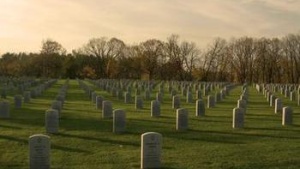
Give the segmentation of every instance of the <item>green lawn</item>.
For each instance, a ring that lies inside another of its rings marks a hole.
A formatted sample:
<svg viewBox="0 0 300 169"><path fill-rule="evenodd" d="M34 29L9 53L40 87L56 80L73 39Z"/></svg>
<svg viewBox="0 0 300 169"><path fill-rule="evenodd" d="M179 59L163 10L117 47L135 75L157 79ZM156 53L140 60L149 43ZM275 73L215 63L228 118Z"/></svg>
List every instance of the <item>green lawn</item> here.
<svg viewBox="0 0 300 169"><path fill-rule="evenodd" d="M140 138L142 133L151 131L161 133L163 137L162 162L164 168L175 169L200 169L205 168L220 169L234 169L238 168L245 169L300 169L300 109L295 102L290 101L278 93L277 96L283 98L283 104L292 106L294 111L294 125L286 127L281 126L281 115L274 115L274 108L270 107L262 93L257 93L254 88L249 87L249 100L244 129L232 129L232 110L236 105L241 92L241 86L236 87L225 100L216 104L216 108L206 109L206 117L195 117L195 104L185 103L185 96L181 100L181 107L189 109L189 130L185 132L175 132L175 110L171 109L171 98L165 89L164 101L161 107L161 118L150 118L150 101L144 101L144 110L135 110L134 104L124 104L122 100L115 98L86 81L86 83L96 89L98 94L102 95L107 100L113 101L113 109L125 109L127 118L127 132L123 134L112 134L112 119L102 119L101 111L95 109L95 105L91 101L75 80L70 80L66 99L60 121L59 134L48 134L51 138L51 169L58 169L68 168L73 169L111 169L140 168ZM12 93L8 98L11 103L11 119L0 119L0 169L24 169L29 167L28 160L28 136L40 133L45 134L44 119L45 110L49 108L51 104L65 80L60 80L40 96L24 106L20 109L14 109ZM154 99L157 87L150 96Z"/></svg>

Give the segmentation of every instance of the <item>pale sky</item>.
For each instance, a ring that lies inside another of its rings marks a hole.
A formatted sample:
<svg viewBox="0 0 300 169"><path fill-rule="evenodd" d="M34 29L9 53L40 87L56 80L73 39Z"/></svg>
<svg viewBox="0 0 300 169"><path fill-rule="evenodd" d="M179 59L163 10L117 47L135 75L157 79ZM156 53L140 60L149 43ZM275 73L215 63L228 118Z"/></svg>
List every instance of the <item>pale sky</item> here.
<svg viewBox="0 0 300 169"><path fill-rule="evenodd" d="M196 42L201 48L212 42L214 38L219 37L227 39L234 37L248 36L255 37L281 37L290 33L300 33L300 0L0 0L0 54L7 52L39 52L42 40L49 38L61 43L70 53L72 49L80 47L90 39L104 36L109 38L114 37L118 38L129 44L137 44L151 38L156 38L164 41L172 34L178 34L181 40L184 40Z"/></svg>

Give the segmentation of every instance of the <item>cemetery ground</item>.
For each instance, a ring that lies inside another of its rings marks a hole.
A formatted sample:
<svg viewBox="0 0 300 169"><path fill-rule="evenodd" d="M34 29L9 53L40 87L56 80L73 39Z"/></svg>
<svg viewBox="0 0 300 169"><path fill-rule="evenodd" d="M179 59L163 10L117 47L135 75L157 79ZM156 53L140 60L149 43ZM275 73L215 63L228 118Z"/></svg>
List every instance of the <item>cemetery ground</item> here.
<svg viewBox="0 0 300 169"><path fill-rule="evenodd" d="M66 168L71 169L123 169L140 168L141 134L148 132L157 132L162 134L162 167L168 169L187 169L214 168L231 169L235 168L248 169L264 169L268 168L287 169L300 169L300 108L295 101L291 101L279 93L275 94L282 99L284 106L289 106L293 108L293 125L287 126L282 126L281 114L274 114L274 107L270 107L262 93L258 93L255 88L249 85L249 96L245 118L244 129L232 129L232 112L241 94L241 86L234 87L226 98L219 102L212 108L206 108L205 117L195 117L195 100L191 103L186 103L185 97L181 95L181 107L188 109L188 131L176 131L176 110L172 108L172 101L171 96L165 88L160 117L150 117L150 101L155 99L156 88L152 91L150 100L144 100L144 108L136 110L134 102L127 104L108 93L97 88L87 81L83 81L92 88L106 100L111 100L114 109L123 109L126 113L126 132L121 134L113 134L113 119L103 119L101 110L97 110L89 97L79 86L77 80L70 80L65 102L59 121L59 132L55 134L47 134L45 128L45 111L50 108L51 104L65 80L58 80L53 86L45 91L42 95L32 100L28 103L24 103L20 109L14 108L12 92L7 94L10 102L10 119L0 119L0 169L27 169L29 165L28 137L35 134L45 134L50 136L51 146L51 169L58 169ZM213 95L218 89L211 91ZM207 97L202 96L205 103Z"/></svg>

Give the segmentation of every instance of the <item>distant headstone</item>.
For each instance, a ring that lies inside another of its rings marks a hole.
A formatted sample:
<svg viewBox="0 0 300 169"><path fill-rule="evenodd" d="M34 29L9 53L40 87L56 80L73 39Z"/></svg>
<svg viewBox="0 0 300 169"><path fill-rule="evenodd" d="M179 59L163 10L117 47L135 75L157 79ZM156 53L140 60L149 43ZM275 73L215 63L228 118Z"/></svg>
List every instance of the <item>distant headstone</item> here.
<svg viewBox="0 0 300 169"><path fill-rule="evenodd" d="M179 131L184 131L188 129L188 113L187 109L183 108L179 108L181 109L177 109L176 114L176 130Z"/></svg>
<svg viewBox="0 0 300 169"><path fill-rule="evenodd" d="M48 109L47 111L46 109L45 118L45 122L46 132L49 133L58 133L59 123L59 114L57 110L53 109Z"/></svg>
<svg viewBox="0 0 300 169"><path fill-rule="evenodd" d="M275 106L275 100L277 99L276 96L272 95L270 97L270 107Z"/></svg>
<svg viewBox="0 0 300 169"><path fill-rule="evenodd" d="M215 105L215 100L214 96L209 95L208 97L207 95L207 108L213 108Z"/></svg>
<svg viewBox="0 0 300 169"><path fill-rule="evenodd" d="M0 101L0 118L10 118L10 109L9 102L7 101Z"/></svg>
<svg viewBox="0 0 300 169"><path fill-rule="evenodd" d="M158 92L156 95L156 100L157 100L161 103L163 103L163 98L162 93Z"/></svg>
<svg viewBox="0 0 300 169"><path fill-rule="evenodd" d="M131 103L131 96L130 92L125 92L124 96L125 95L124 97L125 101L124 101L126 104Z"/></svg>
<svg viewBox="0 0 300 169"><path fill-rule="evenodd" d="M53 101L51 107L53 109L57 110L60 117L61 113L62 107L62 102L60 101Z"/></svg>
<svg viewBox="0 0 300 169"><path fill-rule="evenodd" d="M233 128L243 128L244 126L244 112L243 114L244 110L241 108L234 108L233 111Z"/></svg>
<svg viewBox="0 0 300 169"><path fill-rule="evenodd" d="M113 111L113 132L116 133L121 133L126 131L126 116L125 111L120 109L117 109Z"/></svg>
<svg viewBox="0 0 300 169"><path fill-rule="evenodd" d="M175 109L181 108L180 107L180 96L178 95L174 96L173 97L172 104L172 108Z"/></svg>
<svg viewBox="0 0 300 169"><path fill-rule="evenodd" d="M275 114L280 113L282 113L282 109L283 105L282 107L282 102L280 98L276 98L278 99L275 99Z"/></svg>
<svg viewBox="0 0 300 169"><path fill-rule="evenodd" d="M221 101L221 94L219 92L215 94L215 102L217 103Z"/></svg>
<svg viewBox="0 0 300 169"><path fill-rule="evenodd" d="M246 112L246 108L247 104L245 100L240 100L242 99L238 100L237 104L237 108L241 108L245 111L244 114Z"/></svg>
<svg viewBox="0 0 300 169"><path fill-rule="evenodd" d="M57 102L58 101L61 101L62 105L62 107L63 107L65 99L65 96L61 94L58 94L56 97Z"/></svg>
<svg viewBox="0 0 300 169"><path fill-rule="evenodd" d="M91 97L92 103L96 103L96 101L97 93L95 91L91 93Z"/></svg>
<svg viewBox="0 0 300 169"><path fill-rule="evenodd" d="M286 93L284 93L285 97L289 97L290 91L287 89L286 88L284 92Z"/></svg>
<svg viewBox="0 0 300 169"><path fill-rule="evenodd" d="M290 93L290 101L294 101L295 99L295 93L296 92L292 91Z"/></svg>
<svg viewBox="0 0 300 169"><path fill-rule="evenodd" d="M192 93L188 91L186 95L186 102L188 103L192 103L193 100Z"/></svg>
<svg viewBox="0 0 300 169"><path fill-rule="evenodd" d="M112 106L112 102L110 101L103 101L102 108L102 117L105 118L110 118L114 115L112 115L113 111Z"/></svg>
<svg viewBox="0 0 300 169"><path fill-rule="evenodd" d="M96 98L96 109L102 109L103 97L98 95Z"/></svg>
<svg viewBox="0 0 300 169"><path fill-rule="evenodd" d="M143 101L141 97L142 96L136 96L135 99L135 109L143 109Z"/></svg>
<svg viewBox="0 0 300 169"><path fill-rule="evenodd" d="M204 116L205 114L205 105L203 100L202 99L198 99L196 102L196 116Z"/></svg>
<svg viewBox="0 0 300 169"><path fill-rule="evenodd" d="M24 94L24 103L29 103L31 99L31 93L29 91L25 91Z"/></svg>
<svg viewBox="0 0 300 169"><path fill-rule="evenodd" d="M29 137L29 169L50 169L50 137L46 135L40 134L36 134Z"/></svg>
<svg viewBox="0 0 300 169"><path fill-rule="evenodd" d="M283 107L282 120L282 124L283 126L288 125L292 125L293 119L292 121L292 116L293 112L292 108L288 107Z"/></svg>
<svg viewBox="0 0 300 169"><path fill-rule="evenodd" d="M161 160L162 142L162 136L160 133L152 132L148 132L141 135L141 169L156 169L161 168Z"/></svg>
<svg viewBox="0 0 300 169"><path fill-rule="evenodd" d="M202 99L202 95L201 90L197 90L196 93L196 100L201 99Z"/></svg>
<svg viewBox="0 0 300 169"><path fill-rule="evenodd" d="M14 99L15 107L16 108L21 108L22 106L22 99L23 99L21 95L15 95Z"/></svg>
<svg viewBox="0 0 300 169"><path fill-rule="evenodd" d="M152 100L154 101L151 101L151 117L159 117L160 115L160 102L156 100Z"/></svg>

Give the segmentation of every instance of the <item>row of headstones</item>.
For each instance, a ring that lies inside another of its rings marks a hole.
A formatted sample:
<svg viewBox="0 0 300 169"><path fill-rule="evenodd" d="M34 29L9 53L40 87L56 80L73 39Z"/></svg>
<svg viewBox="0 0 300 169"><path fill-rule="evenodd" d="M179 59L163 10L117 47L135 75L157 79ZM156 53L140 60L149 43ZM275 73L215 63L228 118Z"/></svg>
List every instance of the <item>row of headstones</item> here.
<svg viewBox="0 0 300 169"><path fill-rule="evenodd" d="M10 105L9 101L5 100L1 100L0 103L0 118L10 118ZM21 95L18 95L14 96L14 104L17 109L22 107L23 101L23 96ZM43 84L35 88L40 88L41 86L41 93L45 90L53 85L56 81L55 80L51 80L46 82ZM24 103L28 103L30 101L31 97L31 93L29 92L25 92L24 95ZM39 96L41 95L35 95L35 97ZM33 90L35 90L34 88Z"/></svg>
<svg viewBox="0 0 300 169"><path fill-rule="evenodd" d="M181 94L185 96L189 92L187 91L194 92L198 90L203 90L204 97L205 95L206 97L208 92L214 90L215 88L219 88L225 86L225 83L207 83L183 82L175 81L165 82L163 81L159 83L151 81L136 81L124 80L124 82L121 80L117 80L99 79L101 80L93 81L89 81L92 83L96 86L103 90L104 90L110 93L114 93L114 91L119 90L125 91L130 93L132 92L132 88L134 88L139 91L147 91L152 92L153 89L157 86L158 86L158 92L164 94L164 90L166 86L167 83L167 87L170 94L173 91L181 91Z"/></svg>
<svg viewBox="0 0 300 169"><path fill-rule="evenodd" d="M154 132L148 132L141 135L141 160L140 164L142 169L155 168L161 168L162 166L162 161L161 157L162 151L162 136L160 133ZM29 169L50 169L51 167L51 146L50 137L46 135L40 134L36 134L29 137Z"/></svg>
<svg viewBox="0 0 300 169"><path fill-rule="evenodd" d="M270 92L275 93L279 91L277 90L280 90L280 94L284 95L285 98L289 98L290 101L296 101L297 99L297 105L300 106L300 86L297 85L299 84L287 85L272 84L268 84L262 85L256 84L256 88L258 92L262 92L264 95L268 92Z"/></svg>
<svg viewBox="0 0 300 169"><path fill-rule="evenodd" d="M208 96L208 107L214 107L215 103L220 102L225 96L229 94L229 90L231 90L234 85L229 85L224 87L221 91L216 93L215 96ZM124 96L124 103L130 103L132 102L131 89L126 91L123 95L123 91L118 89L113 88L113 90L107 92L111 92L113 98L114 97L118 97L119 100L123 99ZM136 89L135 96L136 109L141 109L142 107L143 101L140 90ZM170 93L173 100L173 108L177 108L180 107L175 105L180 105L180 97L174 89ZM186 96L186 102L188 103L192 103L193 101L193 96L190 90L188 89L187 90L183 90L185 94L182 95ZM156 94L156 101L157 99L160 103L164 103L163 98L164 92L163 88L160 88L158 92ZM202 95L201 90L196 90L196 95L195 99L197 100L202 98ZM146 100L150 100L150 91L146 89L144 97ZM92 100L95 104L96 100L96 96L97 96L96 92L92 92Z"/></svg>
<svg viewBox="0 0 300 169"><path fill-rule="evenodd" d="M237 101L237 107L233 109L232 127L235 128L243 128L244 126L244 121L247 108L248 98L249 97L248 86L249 85L245 84L242 87L242 93Z"/></svg>
<svg viewBox="0 0 300 169"><path fill-rule="evenodd" d="M256 88L258 92L262 92L264 96L268 102L270 106L270 107L274 107L274 113L277 114L282 114L282 125L292 125L293 118L292 113L293 115L293 111L291 107L287 106L284 107L281 98L275 96L271 91L276 92L276 90L268 90L271 88L275 88L273 87L268 86L264 88L263 87L261 91L257 89L259 88L258 86L260 85L256 85ZM288 88L286 85L285 88Z"/></svg>
<svg viewBox="0 0 300 169"><path fill-rule="evenodd" d="M63 108L63 106L65 102L67 92L69 81L68 79L65 84L61 87L57 95L51 105L51 108L45 111L45 124L46 132L49 133L58 133L59 129L59 119L61 116L61 112Z"/></svg>
<svg viewBox="0 0 300 169"><path fill-rule="evenodd" d="M1 98L6 99L8 92L11 92L15 94L21 94L23 93L31 87L38 86L38 85L43 83L43 81L42 80L38 80L29 78L22 78L18 79L15 79L11 80L11 79L7 81L4 85L1 86Z"/></svg>

